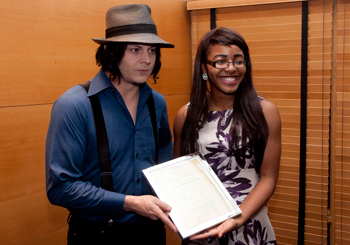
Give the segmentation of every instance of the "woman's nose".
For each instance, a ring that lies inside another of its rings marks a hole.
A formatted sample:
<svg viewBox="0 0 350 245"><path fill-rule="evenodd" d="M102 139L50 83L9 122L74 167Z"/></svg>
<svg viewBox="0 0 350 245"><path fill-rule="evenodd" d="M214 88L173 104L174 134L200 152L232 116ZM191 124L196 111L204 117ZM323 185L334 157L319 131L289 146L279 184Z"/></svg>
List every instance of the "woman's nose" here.
<svg viewBox="0 0 350 245"><path fill-rule="evenodd" d="M233 70L231 69L235 70L238 69L234 66L234 62L228 62L228 67L225 69L229 70Z"/></svg>

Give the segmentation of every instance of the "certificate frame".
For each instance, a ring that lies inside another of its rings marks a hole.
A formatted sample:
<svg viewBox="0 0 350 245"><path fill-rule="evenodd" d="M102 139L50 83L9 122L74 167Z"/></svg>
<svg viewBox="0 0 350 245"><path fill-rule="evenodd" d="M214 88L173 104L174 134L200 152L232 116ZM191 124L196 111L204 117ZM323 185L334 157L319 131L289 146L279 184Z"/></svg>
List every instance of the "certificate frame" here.
<svg viewBox="0 0 350 245"><path fill-rule="evenodd" d="M172 207L169 217L178 229L180 237L184 239L216 225L230 218L240 215L242 212L234 200L223 185L207 162L200 153L194 153L165 162L148 168L142 171L148 182L151 188L158 198Z"/></svg>

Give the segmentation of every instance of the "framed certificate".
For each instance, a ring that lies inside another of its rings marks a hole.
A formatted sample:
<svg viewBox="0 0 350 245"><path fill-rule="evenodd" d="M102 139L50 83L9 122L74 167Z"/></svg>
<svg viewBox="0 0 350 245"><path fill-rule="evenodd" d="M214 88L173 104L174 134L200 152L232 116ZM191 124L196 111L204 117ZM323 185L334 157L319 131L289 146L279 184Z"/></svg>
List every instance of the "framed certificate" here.
<svg viewBox="0 0 350 245"><path fill-rule="evenodd" d="M169 215L171 219L178 229L180 237L183 239L216 225L228 219L241 214L241 210L223 185L207 162L199 153L197 153L178 158L143 170L143 173L151 187L159 199L171 206L172 210Z"/></svg>

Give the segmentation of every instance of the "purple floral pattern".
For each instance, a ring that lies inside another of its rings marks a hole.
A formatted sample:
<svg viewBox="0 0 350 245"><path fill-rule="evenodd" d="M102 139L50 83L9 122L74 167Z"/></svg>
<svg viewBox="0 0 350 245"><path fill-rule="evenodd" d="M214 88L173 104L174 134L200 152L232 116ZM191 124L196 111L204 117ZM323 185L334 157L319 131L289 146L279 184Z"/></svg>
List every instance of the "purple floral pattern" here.
<svg viewBox="0 0 350 245"><path fill-rule="evenodd" d="M255 169L255 160L249 149L245 152L235 150L235 152L240 152L240 156L235 156L232 145L233 139L230 130L233 110L226 110L222 111L210 111L205 125L199 132L198 142L200 146L199 150L206 159L223 184L231 195L236 201L239 206L259 181L259 177ZM209 242L205 240L195 241L187 244L223 244L228 245L235 244L239 245L244 244L265 245L276 244L276 238L268 216L268 211L266 206L265 206L241 227L239 229L226 234L220 239L216 238Z"/></svg>

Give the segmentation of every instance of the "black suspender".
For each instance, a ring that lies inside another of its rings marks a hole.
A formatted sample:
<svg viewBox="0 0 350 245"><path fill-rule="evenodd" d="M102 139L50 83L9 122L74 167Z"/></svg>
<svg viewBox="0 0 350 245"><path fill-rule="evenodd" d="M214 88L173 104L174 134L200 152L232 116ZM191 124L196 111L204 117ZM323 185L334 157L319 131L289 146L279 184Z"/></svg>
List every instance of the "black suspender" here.
<svg viewBox="0 0 350 245"><path fill-rule="evenodd" d="M147 103L151 119L153 131L155 146L155 164L159 163L158 162L158 154L159 148L158 144L157 127L156 119L155 106L153 96L151 92L150 95L147 100Z"/></svg>
<svg viewBox="0 0 350 245"><path fill-rule="evenodd" d="M97 94L93 95L94 96L89 97L93 112L95 125L97 145L98 149L98 154L101 176L102 188L107 189L105 190L113 191L113 182L109 151L107 134L103 115L99 99ZM88 92L90 84L90 80L80 85Z"/></svg>
<svg viewBox="0 0 350 245"><path fill-rule="evenodd" d="M102 110L99 99L97 94L96 94L89 97L93 112L96 132L97 142L98 154L101 176L102 188L113 192L113 184L112 171L111 167L109 150L107 134L103 115ZM154 137L155 143L155 163L158 164L158 150L159 152L157 129L156 119L155 106L154 101L152 93L151 93L147 101L148 106L151 119ZM90 80L80 85L88 92L90 85Z"/></svg>

